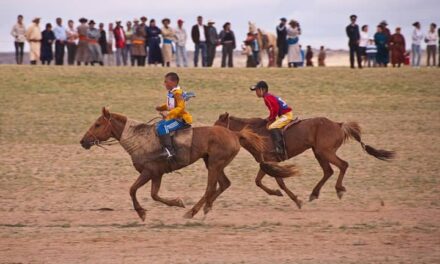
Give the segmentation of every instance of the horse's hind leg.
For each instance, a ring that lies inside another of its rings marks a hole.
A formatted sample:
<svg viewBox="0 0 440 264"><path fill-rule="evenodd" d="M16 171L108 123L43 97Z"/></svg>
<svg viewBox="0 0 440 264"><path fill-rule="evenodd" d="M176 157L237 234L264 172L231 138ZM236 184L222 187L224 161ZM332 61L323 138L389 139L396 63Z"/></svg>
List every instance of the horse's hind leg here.
<svg viewBox="0 0 440 264"><path fill-rule="evenodd" d="M139 203L137 199L136 194L137 190L145 184L151 179L150 175L146 172L142 172L135 182L133 184L130 189L130 196L131 196L134 208L143 222L145 219L146 212L145 210Z"/></svg>
<svg viewBox="0 0 440 264"><path fill-rule="evenodd" d="M213 202L219 197L221 193L223 193L226 189L230 187L231 183L229 179L226 176L223 170L222 170L219 175L218 180L219 186L213 196L210 202L210 207L212 207ZM207 208L208 204L206 201L204 210L206 213L207 209L208 211L211 210Z"/></svg>
<svg viewBox="0 0 440 264"><path fill-rule="evenodd" d="M168 199L160 197L158 193L161 185L162 174L160 177L155 177L152 179L151 192L151 196L153 200L161 202L169 206L172 206L185 207L182 200L178 198L172 199Z"/></svg>
<svg viewBox="0 0 440 264"><path fill-rule="evenodd" d="M320 165L323 170L323 177L317 184L314 188L310 196L309 201L312 201L319 198L321 188L332 175L333 174L333 170L331 167L329 161L324 158L322 154L318 153L314 148L314 154Z"/></svg>
<svg viewBox="0 0 440 264"><path fill-rule="evenodd" d="M288 189L284 182L283 178L278 177L276 178L275 178L278 184L282 190L286 192L291 199L295 202L299 209L301 209L302 205L302 201L292 192Z"/></svg>
<svg viewBox="0 0 440 264"><path fill-rule="evenodd" d="M324 154L326 159L331 163L338 167L340 171L336 184L335 189L340 200L346 191L346 189L342 184L345 173L348 167L348 162L345 161L341 159L336 155L335 151L331 151L333 152L325 152Z"/></svg>
<svg viewBox="0 0 440 264"><path fill-rule="evenodd" d="M256 185L266 192L266 193L270 195L283 196L283 195L280 190L277 190L271 189L266 186L262 183L262 179L265 175L265 173L260 169L257 174L255 181Z"/></svg>

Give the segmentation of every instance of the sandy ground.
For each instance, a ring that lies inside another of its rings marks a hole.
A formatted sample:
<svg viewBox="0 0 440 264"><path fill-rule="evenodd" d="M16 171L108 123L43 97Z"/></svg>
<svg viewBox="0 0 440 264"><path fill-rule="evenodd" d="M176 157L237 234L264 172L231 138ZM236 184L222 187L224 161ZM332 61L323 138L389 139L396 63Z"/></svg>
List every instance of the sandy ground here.
<svg viewBox="0 0 440 264"><path fill-rule="evenodd" d="M160 193L164 197L181 197L188 208L168 207L151 199L149 183L138 191L138 198L147 211L146 222L141 222L133 208L128 190L137 177L129 157L118 144L105 150L96 147L88 151L81 148L78 142L108 96L120 90L119 97L110 98L117 110L141 116L148 110L145 102L157 103L163 94L151 89L146 99L144 87L134 81L122 89L117 85L129 82L116 75L128 73L119 69L87 69L100 81L88 86L91 75L81 69L71 75L64 69L38 67L32 72L26 67L4 68L0 77L0 196L0 263L312 263L440 263L440 188L438 156L440 152L440 98L435 86L438 82L437 69L373 71L365 70L358 74L361 83L351 81L355 73L347 69L303 70L299 79L296 74L295 91L289 94L290 87L281 84L290 71L260 70L258 78L270 78L304 116L327 116L336 121L358 120L364 130L363 141L376 147L396 150L399 156L392 162L379 161L363 152L359 144L352 142L344 145L337 154L350 163L344 182L347 192L341 201L334 190L335 174L322 189L320 198L310 203L306 202L314 186L322 178L322 172L310 150L288 162L297 164L301 170L301 176L286 180L286 185L306 203L300 211L289 198L269 196L254 184L258 164L243 149L225 170L233 185L219 197L210 213L205 217L202 211L192 220L183 219L183 215L202 195L206 186L206 171L202 162L165 176ZM248 91L232 90L239 96L231 97L228 78L245 88L257 73L251 70L217 71L201 71L189 70L181 73L188 80L191 73L207 87L191 105L201 123L210 124L224 107L240 116L246 114L246 103L260 106L253 115L262 116L266 113L261 101L247 95ZM158 70L145 77L142 85L160 83L164 73ZM268 177L263 181L273 188L278 188L274 180ZM207 108L203 103L215 96L216 100ZM69 85L64 79L77 79L79 84ZM117 76L108 79L106 70ZM106 90L100 90L99 82ZM158 80L148 81L151 76Z"/></svg>

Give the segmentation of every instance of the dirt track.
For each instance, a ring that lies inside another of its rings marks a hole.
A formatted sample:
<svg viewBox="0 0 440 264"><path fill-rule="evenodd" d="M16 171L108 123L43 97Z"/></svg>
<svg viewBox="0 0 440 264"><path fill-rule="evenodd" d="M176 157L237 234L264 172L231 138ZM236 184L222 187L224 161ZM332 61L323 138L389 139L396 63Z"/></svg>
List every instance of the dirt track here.
<svg viewBox="0 0 440 264"><path fill-rule="evenodd" d="M141 222L132 207L128 191L137 176L128 156L120 146L113 146L107 151L100 149L85 150L77 143L89 124L84 124L84 120L93 120L99 111L83 101L106 97L108 93L98 93L93 96L64 84L61 91L54 84L63 83L53 77L45 87L49 90L35 92L26 79L22 82L19 70L16 79L11 79L9 70L1 67L2 88L1 106L0 185L0 263L440 263L440 195L438 155L440 134L439 92L422 84L421 79L439 73L422 71L408 80L394 81L414 72L408 70L402 74L389 70L390 82L387 87L421 84L420 90L402 89L399 93L392 90L360 90L344 99L345 90L355 89L347 79L339 81L340 88L329 93L313 87L295 92L296 97L286 98L309 116L325 115L339 121L358 120L364 129L363 141L377 147L397 150L398 156L394 162L385 163L365 154L357 143L351 142L343 146L338 154L350 163L344 182L347 192L342 200L338 200L334 188L336 177L332 177L323 188L319 199L308 204L307 200L314 185L322 178L322 172L310 151L293 160L301 169L301 176L285 180L288 187L306 203L300 211L288 197L269 197L253 183L258 167L247 152L242 150L226 171L233 184L214 204L213 210L205 218L202 211L192 220L183 219L183 214L204 192L207 172L201 162L179 172L165 175L160 194L165 197L181 197L188 208L171 208L150 199L150 183L138 191L139 202L148 210L146 222ZM240 105L228 94L206 85L207 89L192 104L192 111L198 113L202 123L212 122L222 109L215 102L210 109L199 103L214 94L238 115L246 114ZM351 73L348 69L339 69L334 72L320 71L320 79L324 85L327 76ZM306 85L313 71L302 71L304 79L296 79L299 87ZM118 111L135 112L140 104L133 103L133 108L116 106ZM241 71L237 79L241 82L255 72ZM87 117L69 114L77 106ZM273 188L277 188L275 181L268 177L263 181ZM206 76L216 82L225 77L219 74ZM366 86L374 82L365 70ZM52 105L47 103L52 96L61 99ZM127 98L111 98L117 102L128 102ZM246 103L263 103L250 97ZM278 81L287 72L276 72ZM48 74L45 69L37 68L40 75ZM145 93L141 91L129 95L135 97ZM261 71L268 77L275 72ZM88 109L80 109L79 104L86 105ZM432 78L434 87L439 80ZM238 93L237 98L247 98Z"/></svg>

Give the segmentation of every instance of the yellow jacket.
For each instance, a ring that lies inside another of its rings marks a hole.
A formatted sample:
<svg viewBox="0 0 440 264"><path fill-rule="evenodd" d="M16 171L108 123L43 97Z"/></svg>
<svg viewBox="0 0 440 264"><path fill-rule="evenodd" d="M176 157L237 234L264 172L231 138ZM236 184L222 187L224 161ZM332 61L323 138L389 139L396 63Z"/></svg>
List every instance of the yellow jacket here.
<svg viewBox="0 0 440 264"><path fill-rule="evenodd" d="M182 119L188 124L192 124L192 117L185 109L185 101L183 97L183 92L182 90L179 86L175 88L168 92L167 102L168 103L163 105L157 110L162 111L169 111L165 119L167 120L174 119Z"/></svg>

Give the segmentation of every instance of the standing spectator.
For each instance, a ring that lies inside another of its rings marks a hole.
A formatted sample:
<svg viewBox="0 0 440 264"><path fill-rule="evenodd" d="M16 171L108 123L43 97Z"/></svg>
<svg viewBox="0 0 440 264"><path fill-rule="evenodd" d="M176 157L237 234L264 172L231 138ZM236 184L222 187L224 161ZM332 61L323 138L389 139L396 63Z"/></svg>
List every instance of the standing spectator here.
<svg viewBox="0 0 440 264"><path fill-rule="evenodd" d="M82 61L85 65L88 65L89 61L89 56L90 58L89 52L87 36L88 27L86 24L88 20L85 18L80 18L79 20L80 24L77 28L78 35L79 39L77 49L76 56L77 66L81 65Z"/></svg>
<svg viewBox="0 0 440 264"><path fill-rule="evenodd" d="M313 64L312 58L313 60L313 53L312 49L310 45L307 46L306 57L306 65L307 67L311 67L315 66Z"/></svg>
<svg viewBox="0 0 440 264"><path fill-rule="evenodd" d="M26 30L25 26L23 22L23 17L22 15L18 15L17 19L17 23L12 27L11 34L14 38L15 54L16 62L17 64L21 64L23 63L24 43L26 39Z"/></svg>
<svg viewBox="0 0 440 264"><path fill-rule="evenodd" d="M171 64L173 50L172 43L173 40L175 35L174 30L169 26L170 22L170 18L164 18L162 21L163 27L161 30L162 38L163 36L162 53L164 65L167 67L170 67L170 62Z"/></svg>
<svg viewBox="0 0 440 264"><path fill-rule="evenodd" d="M387 28L388 24L387 24L386 20L382 20L379 25L383 26L382 27L382 29L383 33L386 35L388 41L385 47L387 52L385 57L384 60L385 65L383 66L387 67L387 65L390 61L389 40L390 42L391 36L391 31Z"/></svg>
<svg viewBox="0 0 440 264"><path fill-rule="evenodd" d="M161 51L160 45L161 41L159 35L161 34L161 30L156 26L155 19L151 19L150 22L147 33L148 43L148 63L149 65L153 64L155 65L159 64L163 64L162 52Z"/></svg>
<svg viewBox="0 0 440 264"><path fill-rule="evenodd" d="M107 65L112 66L114 65L114 52L113 48L114 34L114 30L113 23L109 23L108 28L107 35Z"/></svg>
<svg viewBox="0 0 440 264"><path fill-rule="evenodd" d="M105 54L109 53L107 52L108 46L106 32L104 28L104 23L100 23L99 26L100 37L98 42L101 49L102 59L102 63L104 62L104 58L108 56Z"/></svg>
<svg viewBox="0 0 440 264"><path fill-rule="evenodd" d="M192 39L195 45L194 60L194 67L197 67L198 65L199 52L201 53L202 61L202 66L205 67L207 66L207 42L206 44L207 36L207 26L203 25L203 20L202 16L198 16L197 19L197 24L192 27L191 34Z"/></svg>
<svg viewBox="0 0 440 264"><path fill-rule="evenodd" d="M132 47L131 54L133 55L133 59L137 64L137 66L145 66L146 51L145 46L145 27L141 26L136 26L138 27L134 27L135 31L132 37Z"/></svg>
<svg viewBox="0 0 440 264"><path fill-rule="evenodd" d="M62 19L57 17L56 21L56 25L54 28L53 32L54 34L56 39L55 44L55 65L63 65L64 63L64 58L65 48L67 37L66 29L62 24Z"/></svg>
<svg viewBox="0 0 440 264"><path fill-rule="evenodd" d="M386 34L383 31L383 27L382 25L378 25L376 34L374 36L375 43L377 48L376 60L379 67L386 67L387 65L388 51L387 47L388 43L388 39Z"/></svg>
<svg viewBox="0 0 440 264"><path fill-rule="evenodd" d="M126 32L125 30L126 36L126 40L124 50L127 60L130 59L130 62L133 67L134 65L134 61L131 53L132 41L132 36L134 32L131 21L127 21L126 25L127 27Z"/></svg>
<svg viewBox="0 0 440 264"><path fill-rule="evenodd" d="M401 28L397 27L395 32L391 37L389 42L391 54L391 63L394 68L397 65L399 68L403 63L404 65L405 57L405 51L406 53L405 44L405 39L403 35L401 33Z"/></svg>
<svg viewBox="0 0 440 264"><path fill-rule="evenodd" d="M53 31L52 30L52 25L49 23L47 23L45 29L41 34L42 35L41 46L41 52L40 59L43 65L48 64L46 65L50 65L52 60L53 60L53 53L52 46L55 40L55 36Z"/></svg>
<svg viewBox="0 0 440 264"><path fill-rule="evenodd" d="M25 34L26 38L30 45L30 64L32 65L36 65L38 60L40 59L41 45L42 34L39 25L40 21L39 17L33 19L32 23L27 29Z"/></svg>
<svg viewBox="0 0 440 264"><path fill-rule="evenodd" d="M102 66L103 66L103 62L102 57L101 48L98 42L100 38L101 34L99 30L95 28L95 24L94 20L90 20L89 23L89 28L87 32L87 36L89 45L90 55L90 59L91 65L95 65L93 64L98 63Z"/></svg>
<svg viewBox="0 0 440 264"><path fill-rule="evenodd" d="M365 66L367 61L366 54L366 47L368 44L369 38L368 31L368 27L367 25L363 25L360 32L359 48L359 52L361 56L361 60L363 61L363 65Z"/></svg>
<svg viewBox="0 0 440 264"><path fill-rule="evenodd" d="M280 24L276 27L277 37L278 56L277 57L277 65L278 67L282 67L282 63L284 58L287 53L287 44L286 40L287 34L286 24L287 20L284 17L280 19Z"/></svg>
<svg viewBox="0 0 440 264"><path fill-rule="evenodd" d="M321 46L320 49L320 51L318 55L318 66L323 67L327 66L325 65L326 53L324 46Z"/></svg>
<svg viewBox="0 0 440 264"><path fill-rule="evenodd" d="M207 35L207 65L208 67L212 67L213 63L216 53L216 48L218 44L218 36L216 28L214 26L215 22L212 20L208 20Z"/></svg>
<svg viewBox="0 0 440 264"><path fill-rule="evenodd" d="M374 39L370 39L368 44L366 48L367 59L367 63L368 67L376 67L376 60L377 52L377 48L374 42Z"/></svg>
<svg viewBox="0 0 440 264"><path fill-rule="evenodd" d="M247 56L246 67L249 68L253 68L257 66L256 61L255 63L254 56L252 50L252 43L254 40L254 34L250 32L249 32L245 41L243 41L244 45L243 43L242 50L243 48L242 54L246 55Z"/></svg>
<svg viewBox="0 0 440 264"><path fill-rule="evenodd" d="M124 30L121 25L121 20L117 20L116 22L116 26L113 32L114 32L116 51L116 65L119 66L121 65L121 59L122 57L122 62L125 67L127 64L127 59L126 55L127 55L124 51L124 50L126 43L126 35Z"/></svg>
<svg viewBox="0 0 440 264"><path fill-rule="evenodd" d="M223 26L223 30L221 31L219 36L220 42L222 46L222 56L221 67L226 67L226 58L228 61L228 67L233 67L233 52L236 47L236 44L234 32L231 30L231 26L230 22L226 22Z"/></svg>
<svg viewBox="0 0 440 264"><path fill-rule="evenodd" d="M73 20L69 20L68 22L68 26L66 30L67 38L67 44L66 42L68 57L68 65L74 65L76 51L77 45L78 34L76 29L74 28L74 24Z"/></svg>
<svg viewBox="0 0 440 264"><path fill-rule="evenodd" d="M294 20L290 20L288 28L287 26L287 34L288 56L288 66L297 68L296 67L300 66L301 62L303 61L301 53L301 51L299 43L299 36L301 33L298 22Z"/></svg>
<svg viewBox="0 0 440 264"><path fill-rule="evenodd" d="M414 30L412 34L412 56L411 65L414 67L420 67L421 53L421 44L424 37L424 36L421 30L421 26L419 22L416 22L412 24L414 26Z"/></svg>
<svg viewBox="0 0 440 264"><path fill-rule="evenodd" d="M430 29L427 34L425 40L427 44L427 67L432 66L432 67L436 66L436 54L437 48L438 36L436 30L437 26L435 23L431 23L430 28ZM430 58L432 57L433 64L431 66L430 62L431 60Z"/></svg>
<svg viewBox="0 0 440 264"><path fill-rule="evenodd" d="M186 30L183 27L184 20L180 19L177 22L178 26L176 30L175 31L176 51L176 63L177 67L181 67L181 64L180 60L182 59L184 67L188 67L187 56L186 48L187 36Z"/></svg>
<svg viewBox="0 0 440 264"><path fill-rule="evenodd" d="M438 67L440 67L440 26L438 29L438 40L439 38L438 44L438 48L439 48L438 52L439 56L438 59Z"/></svg>
<svg viewBox="0 0 440 264"><path fill-rule="evenodd" d="M147 55L148 44L147 33L148 30L147 19L148 21L147 17L143 16L140 18L141 22L139 26L142 28L143 28L144 32L145 42L145 51Z"/></svg>
<svg viewBox="0 0 440 264"><path fill-rule="evenodd" d="M361 61L361 55L359 51L360 34L358 25L356 23L357 17L356 15L352 15L350 16L351 22L346 28L346 33L349 39L349 43L348 43L350 51L350 66L351 68L355 68L354 63L354 57L356 53L356 55L358 64L358 68L362 68Z"/></svg>

